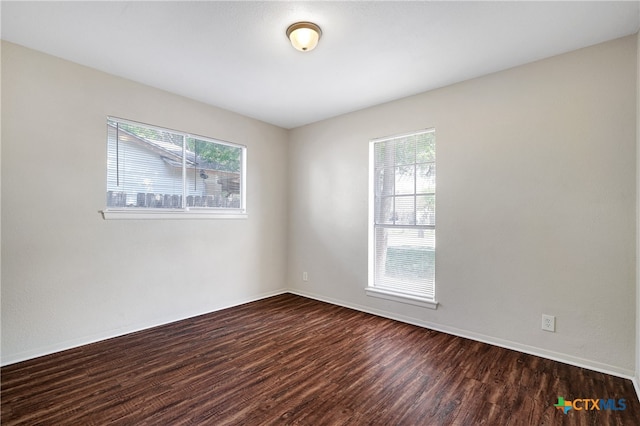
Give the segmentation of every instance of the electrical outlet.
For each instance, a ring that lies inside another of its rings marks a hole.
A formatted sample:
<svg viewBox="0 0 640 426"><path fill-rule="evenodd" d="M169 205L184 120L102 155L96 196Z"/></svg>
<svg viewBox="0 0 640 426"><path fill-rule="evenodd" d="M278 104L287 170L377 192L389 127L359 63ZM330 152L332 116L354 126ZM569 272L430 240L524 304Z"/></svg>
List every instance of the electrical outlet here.
<svg viewBox="0 0 640 426"><path fill-rule="evenodd" d="M555 332L555 316L542 314L542 330L551 332Z"/></svg>
<svg viewBox="0 0 640 426"><path fill-rule="evenodd" d="M308 274L306 271L302 273L302 277L303 281L306 281L304 282L308 281Z"/></svg>

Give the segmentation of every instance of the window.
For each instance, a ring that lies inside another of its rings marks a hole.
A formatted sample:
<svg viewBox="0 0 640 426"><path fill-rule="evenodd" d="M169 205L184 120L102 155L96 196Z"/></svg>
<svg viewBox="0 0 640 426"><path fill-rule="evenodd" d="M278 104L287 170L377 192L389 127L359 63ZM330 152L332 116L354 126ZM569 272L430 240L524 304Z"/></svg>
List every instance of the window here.
<svg viewBox="0 0 640 426"><path fill-rule="evenodd" d="M235 144L115 118L107 118L107 208L103 213L107 219L114 214L117 218L140 217L209 217L213 215L242 216L245 212L245 192L246 148Z"/></svg>
<svg viewBox="0 0 640 426"><path fill-rule="evenodd" d="M366 294L433 308L437 306L435 299L435 202L436 182L435 133L433 129L409 134L374 140L370 143L369 281Z"/></svg>

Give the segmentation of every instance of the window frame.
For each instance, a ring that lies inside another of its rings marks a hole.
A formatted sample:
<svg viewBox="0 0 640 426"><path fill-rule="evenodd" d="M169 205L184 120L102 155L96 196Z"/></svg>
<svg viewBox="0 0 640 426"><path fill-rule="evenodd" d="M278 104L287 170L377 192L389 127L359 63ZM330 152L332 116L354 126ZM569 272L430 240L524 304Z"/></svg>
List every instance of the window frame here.
<svg viewBox="0 0 640 426"><path fill-rule="evenodd" d="M427 133L435 133L435 128L428 128L420 130L373 139L369 140L369 176L368 199L369 197L368 214L368 282L365 291L368 296L409 304L432 309L437 309L438 303L436 299L436 283L434 277L433 290L433 297L429 297L425 295L406 293L376 286L376 237L375 239L376 228L382 227L394 229L398 225L376 224L376 181L375 148L378 143ZM401 227L405 229L433 229L434 235L436 231L435 221L433 225L402 225ZM437 164L437 156L434 156L434 164ZM436 196L436 188L432 194ZM417 196L415 190L413 196Z"/></svg>
<svg viewBox="0 0 640 426"><path fill-rule="evenodd" d="M186 156L183 154L182 175L182 207L176 208L124 207L106 207L99 211L104 220L151 219L243 219L248 217L246 203L247 177L247 147L244 145L182 131L167 128L112 116L106 116L106 123L113 122L127 124L183 136L183 153L186 149L186 142L188 138L241 149L240 172L240 208L202 207L186 206L186 187L187 183ZM105 195L108 191L108 180L105 175ZM109 146L107 133L107 158ZM105 171L108 175L108 165Z"/></svg>

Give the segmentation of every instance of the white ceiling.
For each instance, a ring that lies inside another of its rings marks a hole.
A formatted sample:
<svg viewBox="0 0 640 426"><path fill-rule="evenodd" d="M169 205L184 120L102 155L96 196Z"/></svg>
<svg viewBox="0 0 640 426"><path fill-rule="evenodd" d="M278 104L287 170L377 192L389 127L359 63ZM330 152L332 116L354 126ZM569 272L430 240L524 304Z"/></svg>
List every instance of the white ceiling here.
<svg viewBox="0 0 640 426"><path fill-rule="evenodd" d="M110 2L25 2L1 1L1 34L3 39L85 65L287 128L291 128L591 45L638 32L640 25L640 2L429 2L425 1L399 2L220 2L214 1ZM286 38L285 31L290 24L300 20L314 21L322 28L323 34L317 49L306 53L295 51Z"/></svg>

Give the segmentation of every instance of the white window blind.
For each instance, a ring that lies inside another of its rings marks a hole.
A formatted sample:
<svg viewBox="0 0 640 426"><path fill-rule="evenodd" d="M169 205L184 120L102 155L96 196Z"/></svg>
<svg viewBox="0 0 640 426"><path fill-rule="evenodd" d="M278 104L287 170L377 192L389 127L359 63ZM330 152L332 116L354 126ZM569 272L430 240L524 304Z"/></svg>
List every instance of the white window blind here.
<svg viewBox="0 0 640 426"><path fill-rule="evenodd" d="M370 148L371 175L370 212L370 277L369 288L401 297L406 296L411 299L435 302L435 204L436 182L435 133L432 129L418 132L371 141Z"/></svg>
<svg viewBox="0 0 640 426"><path fill-rule="evenodd" d="M138 210L160 209L168 211L181 211L195 209L234 211L243 212L245 207L244 181L246 148L239 145L116 118L107 118L107 208L111 210L125 209Z"/></svg>

